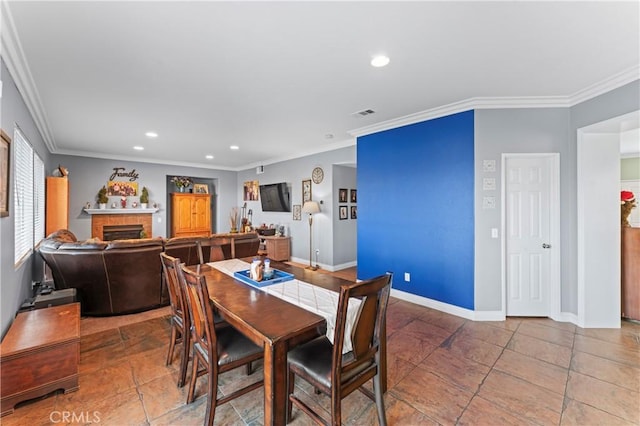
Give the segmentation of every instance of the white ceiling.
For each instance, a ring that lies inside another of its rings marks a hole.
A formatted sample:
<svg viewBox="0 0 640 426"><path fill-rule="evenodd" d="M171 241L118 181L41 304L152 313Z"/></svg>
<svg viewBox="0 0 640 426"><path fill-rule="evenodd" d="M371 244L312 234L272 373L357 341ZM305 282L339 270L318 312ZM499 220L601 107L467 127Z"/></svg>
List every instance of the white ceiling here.
<svg viewBox="0 0 640 426"><path fill-rule="evenodd" d="M567 106L638 78L640 67L640 2L150 2L10 2L2 3L2 56L24 94L51 152L238 170L354 143L354 136L442 112L484 107ZM392 61L385 69L368 65L373 54L386 53ZM359 118L351 114L366 108L377 113ZM144 133L152 129L161 135L155 140L146 139ZM133 151L133 145L144 145L145 151ZM239 151L230 151L229 145L239 145ZM206 153L216 157L206 161Z"/></svg>

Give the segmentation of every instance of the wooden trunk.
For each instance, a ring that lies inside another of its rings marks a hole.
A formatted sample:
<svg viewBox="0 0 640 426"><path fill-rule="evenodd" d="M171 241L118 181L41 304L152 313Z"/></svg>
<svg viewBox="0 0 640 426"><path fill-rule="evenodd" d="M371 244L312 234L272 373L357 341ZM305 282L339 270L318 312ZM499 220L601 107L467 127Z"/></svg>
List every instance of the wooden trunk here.
<svg viewBox="0 0 640 426"><path fill-rule="evenodd" d="M621 244L621 253L622 317L636 320L640 320L640 228L622 227Z"/></svg>
<svg viewBox="0 0 640 426"><path fill-rule="evenodd" d="M10 327L0 346L1 398L1 415L12 413L17 403L42 396L58 389L63 389L67 393L78 389L78 369L80 354L80 303L64 305L20 313Z"/></svg>

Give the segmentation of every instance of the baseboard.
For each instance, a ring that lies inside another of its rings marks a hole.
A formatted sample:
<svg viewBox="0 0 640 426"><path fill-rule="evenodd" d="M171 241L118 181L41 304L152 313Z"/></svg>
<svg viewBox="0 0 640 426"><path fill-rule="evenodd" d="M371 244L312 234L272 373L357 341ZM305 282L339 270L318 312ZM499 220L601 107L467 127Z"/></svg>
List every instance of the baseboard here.
<svg viewBox="0 0 640 426"><path fill-rule="evenodd" d="M327 265L322 263L318 263L317 266L321 269L331 272L335 272L344 269L357 266L357 261L347 262L342 264L334 265ZM306 259L291 257L290 261L293 262L308 265L309 263L309 258Z"/></svg>

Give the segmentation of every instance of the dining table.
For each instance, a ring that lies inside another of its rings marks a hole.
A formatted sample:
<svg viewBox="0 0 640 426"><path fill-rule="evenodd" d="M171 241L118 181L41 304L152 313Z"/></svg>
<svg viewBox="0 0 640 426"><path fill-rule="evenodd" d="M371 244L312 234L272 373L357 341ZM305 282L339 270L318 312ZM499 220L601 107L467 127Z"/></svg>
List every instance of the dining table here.
<svg viewBox="0 0 640 426"><path fill-rule="evenodd" d="M210 298L212 302L228 323L264 349L264 425L286 425L287 389L287 351L297 345L325 333L327 322L323 316L267 292L262 289L243 282L214 263L189 266L192 271L205 277ZM295 266L282 262L271 261L271 267L293 275L296 280L338 293L341 286L352 282L332 275ZM381 344L381 371L383 379L383 389L386 389L386 360L385 347L386 339L384 335ZM246 263L247 270L250 263Z"/></svg>

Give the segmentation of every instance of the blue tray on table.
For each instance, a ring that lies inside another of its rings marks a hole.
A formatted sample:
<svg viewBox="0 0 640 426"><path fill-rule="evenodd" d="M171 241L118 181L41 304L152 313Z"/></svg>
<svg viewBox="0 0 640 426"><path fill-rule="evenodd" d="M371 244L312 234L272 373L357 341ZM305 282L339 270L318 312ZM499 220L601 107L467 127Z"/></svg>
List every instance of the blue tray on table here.
<svg viewBox="0 0 640 426"><path fill-rule="evenodd" d="M272 269L274 272L272 279L264 279L261 281L256 281L250 278L250 270L245 270L234 272L234 277L248 284L258 288L263 287L282 282L288 281L294 279L294 275L289 273L284 272L277 269Z"/></svg>

